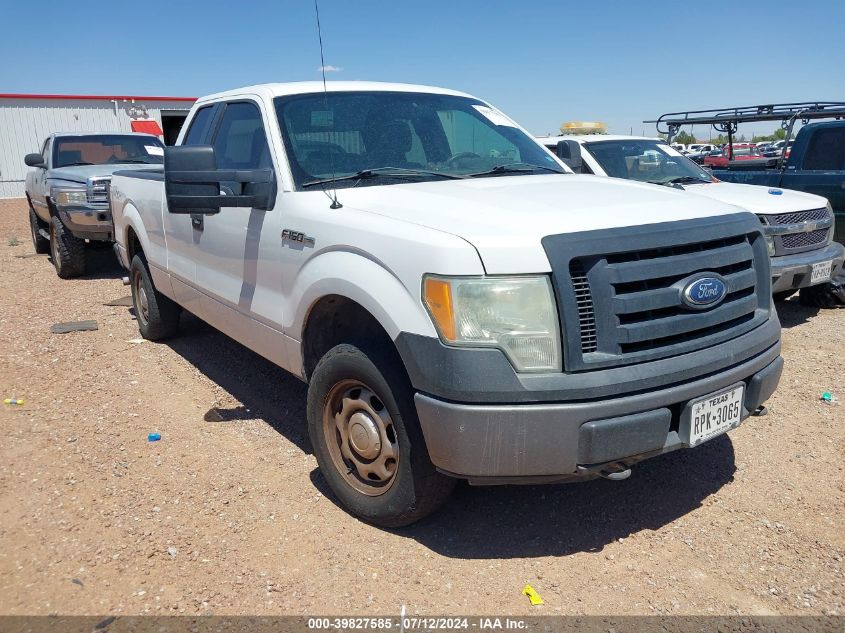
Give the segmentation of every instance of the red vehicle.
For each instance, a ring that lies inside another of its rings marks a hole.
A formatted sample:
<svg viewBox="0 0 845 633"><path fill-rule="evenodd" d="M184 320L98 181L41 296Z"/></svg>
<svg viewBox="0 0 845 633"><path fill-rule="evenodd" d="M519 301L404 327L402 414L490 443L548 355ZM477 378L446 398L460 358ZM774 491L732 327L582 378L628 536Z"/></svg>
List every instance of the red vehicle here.
<svg viewBox="0 0 845 633"><path fill-rule="evenodd" d="M759 159L764 158L755 145L745 143L733 144L733 156L730 155L730 146L725 146L720 154L713 155L713 153L705 157L703 163L712 167L718 167L727 168L729 161L735 161Z"/></svg>

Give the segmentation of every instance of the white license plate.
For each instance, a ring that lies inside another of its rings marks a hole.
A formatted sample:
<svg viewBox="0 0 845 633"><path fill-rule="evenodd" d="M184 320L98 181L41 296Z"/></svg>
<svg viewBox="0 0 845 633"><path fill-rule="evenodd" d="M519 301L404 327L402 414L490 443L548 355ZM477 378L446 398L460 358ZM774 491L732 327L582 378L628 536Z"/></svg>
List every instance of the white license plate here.
<svg viewBox="0 0 845 633"><path fill-rule="evenodd" d="M739 425L743 406L744 385L739 385L729 390L703 397L690 403L689 435L688 446L695 446L721 434Z"/></svg>
<svg viewBox="0 0 845 633"><path fill-rule="evenodd" d="M811 278L811 284L814 284L829 280L831 276L832 268L832 260L828 261L816 263L812 265Z"/></svg>

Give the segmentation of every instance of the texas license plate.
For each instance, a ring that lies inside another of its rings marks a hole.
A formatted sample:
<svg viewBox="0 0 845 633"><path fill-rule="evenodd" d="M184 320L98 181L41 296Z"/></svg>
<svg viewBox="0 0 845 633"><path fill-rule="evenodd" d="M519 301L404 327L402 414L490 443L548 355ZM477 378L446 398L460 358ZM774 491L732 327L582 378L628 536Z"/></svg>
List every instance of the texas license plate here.
<svg viewBox="0 0 845 633"><path fill-rule="evenodd" d="M832 260L816 263L812 265L811 278L811 284L814 284L829 280L831 276L832 268Z"/></svg>
<svg viewBox="0 0 845 633"><path fill-rule="evenodd" d="M685 442L690 447L695 446L715 437L739 425L743 408L744 384L732 387L728 390L709 395L690 402L686 409L688 413L686 421L688 425Z"/></svg>

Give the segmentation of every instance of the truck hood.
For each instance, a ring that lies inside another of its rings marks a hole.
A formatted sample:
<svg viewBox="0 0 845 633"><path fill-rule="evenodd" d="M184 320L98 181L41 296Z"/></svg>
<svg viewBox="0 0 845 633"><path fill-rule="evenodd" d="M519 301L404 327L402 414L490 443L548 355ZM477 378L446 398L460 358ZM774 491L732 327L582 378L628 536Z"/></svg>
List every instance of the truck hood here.
<svg viewBox="0 0 845 633"><path fill-rule="evenodd" d="M49 170L48 174L48 178L80 183L85 184L89 178L98 177L111 176L115 171L139 169L148 169L154 166L149 164L121 163L116 164L98 165L86 165L63 167Z"/></svg>
<svg viewBox="0 0 845 633"><path fill-rule="evenodd" d="M735 205L759 215L778 214L822 208L826 206L827 200L821 196L797 191L763 186L723 182L686 185L684 189L688 192L703 196L715 200Z"/></svg>
<svg viewBox="0 0 845 633"><path fill-rule="evenodd" d="M338 199L345 207L413 223L459 236L476 248L488 274L503 274L549 272L550 266L541 243L542 238L548 235L666 222L737 213L745 210L701 196L691 196L678 189L586 175L524 175L338 189Z"/></svg>

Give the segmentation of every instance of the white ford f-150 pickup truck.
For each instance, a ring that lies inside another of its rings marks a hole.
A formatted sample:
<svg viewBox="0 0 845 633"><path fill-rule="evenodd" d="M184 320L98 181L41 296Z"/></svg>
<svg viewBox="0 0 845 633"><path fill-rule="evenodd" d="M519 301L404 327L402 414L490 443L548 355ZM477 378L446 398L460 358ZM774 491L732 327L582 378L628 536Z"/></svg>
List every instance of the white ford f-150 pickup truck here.
<svg viewBox="0 0 845 633"><path fill-rule="evenodd" d="M335 82L259 85L200 98L192 109L176 146L166 148L163 169L117 172L110 183L118 256L128 273L141 335L154 340L176 334L183 307L308 383L307 426L320 470L343 505L365 520L383 526L407 525L432 511L448 496L456 477L475 484L559 482L597 477L624 479L637 461L680 448L693 447L739 425L773 393L781 375L780 326L772 305L769 260L761 224L753 214L716 201L650 185L571 174L560 161L504 114L477 98L450 90L398 84Z"/></svg>
<svg viewBox="0 0 845 633"><path fill-rule="evenodd" d="M825 197L788 189L722 182L661 140L641 137L609 135L538 137L539 141L556 153L576 172L629 179L683 189L691 193L741 207L758 215L762 223L772 267L772 286L775 299L784 299L799 290L828 282L841 271L845 257L845 246L833 241L835 220L831 205Z"/></svg>

